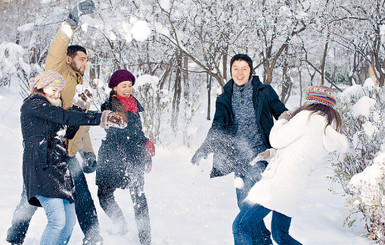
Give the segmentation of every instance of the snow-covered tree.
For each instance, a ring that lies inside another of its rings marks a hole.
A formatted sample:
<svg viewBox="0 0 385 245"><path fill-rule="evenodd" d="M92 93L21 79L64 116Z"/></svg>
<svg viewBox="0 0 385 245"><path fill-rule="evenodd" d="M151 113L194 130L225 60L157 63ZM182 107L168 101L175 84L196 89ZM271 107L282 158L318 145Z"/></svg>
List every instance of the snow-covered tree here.
<svg viewBox="0 0 385 245"><path fill-rule="evenodd" d="M352 196L348 201L348 205L350 212L348 219L351 225L354 220L351 215L358 211L363 213L369 235L372 239L384 242L384 234L385 228L383 220L384 218L385 202L383 201L384 187L384 171L383 166L384 162L378 161L378 155L385 150L384 139L385 141L385 113L384 109L385 103L385 88L377 86L374 80L370 78L362 85L354 85L344 90L340 97L340 102L338 108L342 116L345 132L350 142L351 147L343 160L334 163L336 180L341 183L346 193ZM371 169L380 169L375 175L369 175L368 172L373 173ZM371 177L373 181L368 181Z"/></svg>

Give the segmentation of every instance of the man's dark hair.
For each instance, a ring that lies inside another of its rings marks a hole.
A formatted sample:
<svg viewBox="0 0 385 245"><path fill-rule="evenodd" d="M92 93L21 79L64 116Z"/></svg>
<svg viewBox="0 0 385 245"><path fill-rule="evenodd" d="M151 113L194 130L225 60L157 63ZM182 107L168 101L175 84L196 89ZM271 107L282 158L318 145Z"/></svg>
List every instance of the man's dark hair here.
<svg viewBox="0 0 385 245"><path fill-rule="evenodd" d="M250 77L253 72L253 62L252 60L248 55L244 54L237 54L233 56L230 61L230 73L231 71L232 66L234 62L234 61L241 60L246 61L248 64L250 68Z"/></svg>
<svg viewBox="0 0 385 245"><path fill-rule="evenodd" d="M85 53L86 54L87 54L86 49L83 47L79 45L70 45L69 47L68 45L67 52L67 56L71 56L69 57L74 58L77 54L78 51L81 51Z"/></svg>

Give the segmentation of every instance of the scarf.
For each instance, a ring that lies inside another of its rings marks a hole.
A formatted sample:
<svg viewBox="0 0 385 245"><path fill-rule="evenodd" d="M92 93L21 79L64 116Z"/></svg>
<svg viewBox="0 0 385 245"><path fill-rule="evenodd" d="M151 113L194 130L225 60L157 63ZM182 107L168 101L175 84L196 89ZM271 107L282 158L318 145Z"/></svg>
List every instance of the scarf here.
<svg viewBox="0 0 385 245"><path fill-rule="evenodd" d="M124 97L117 95L115 95L122 103L124 105L125 109L127 112L130 111L136 115L137 111L137 105L135 100L133 96L131 94L129 98L125 97Z"/></svg>

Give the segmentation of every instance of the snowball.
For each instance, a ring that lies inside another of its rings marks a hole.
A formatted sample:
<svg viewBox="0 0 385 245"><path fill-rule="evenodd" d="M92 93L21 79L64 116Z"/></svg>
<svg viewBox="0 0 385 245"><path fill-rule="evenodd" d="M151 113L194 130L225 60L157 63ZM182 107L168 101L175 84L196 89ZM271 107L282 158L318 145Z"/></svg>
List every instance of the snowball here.
<svg viewBox="0 0 385 245"><path fill-rule="evenodd" d="M132 28L131 33L132 34L134 39L138 41L144 41L149 37L151 33L151 29L149 27L147 22L142 20L139 20L134 23Z"/></svg>
<svg viewBox="0 0 385 245"><path fill-rule="evenodd" d="M83 32L87 32L89 24L87 23L85 23L81 25L81 28Z"/></svg>

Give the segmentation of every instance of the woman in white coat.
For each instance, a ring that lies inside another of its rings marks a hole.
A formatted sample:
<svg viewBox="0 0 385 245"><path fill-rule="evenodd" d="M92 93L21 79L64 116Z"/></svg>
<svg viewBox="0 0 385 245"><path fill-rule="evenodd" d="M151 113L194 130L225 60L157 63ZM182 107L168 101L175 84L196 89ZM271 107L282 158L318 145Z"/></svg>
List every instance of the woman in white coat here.
<svg viewBox="0 0 385 245"><path fill-rule="evenodd" d="M285 112L275 123L270 134L271 145L277 150L270 149L258 155L259 160L267 160L269 164L264 173L262 179L253 186L245 200L245 204L233 223L233 233L235 245L242 245L251 244L260 235L260 231L256 230L254 224L260 222L266 215L272 211L272 228L273 239L279 244L301 244L289 235L289 230L291 219L294 215L306 187L310 172L332 151L344 152L348 146L347 139L341 132L341 118L338 112L333 108L336 101L332 90L323 86L312 86L307 89L305 103L291 115Z"/></svg>

